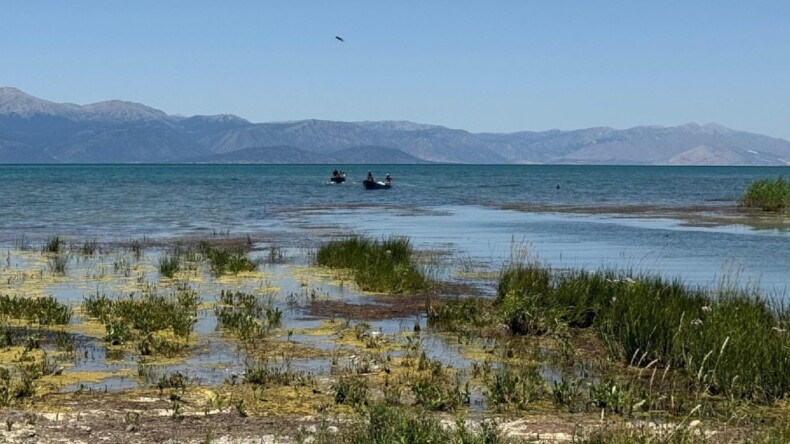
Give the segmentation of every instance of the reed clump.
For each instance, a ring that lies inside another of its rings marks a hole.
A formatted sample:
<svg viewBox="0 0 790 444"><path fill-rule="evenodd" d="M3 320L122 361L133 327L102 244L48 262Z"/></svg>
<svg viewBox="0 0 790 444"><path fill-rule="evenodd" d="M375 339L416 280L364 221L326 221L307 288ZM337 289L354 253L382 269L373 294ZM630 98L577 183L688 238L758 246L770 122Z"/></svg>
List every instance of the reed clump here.
<svg viewBox="0 0 790 444"><path fill-rule="evenodd" d="M346 239L328 242L320 247L316 255L316 264L333 268L350 269L358 286L364 291L385 292L397 294L422 291L430 287L430 281L420 269L415 261L413 248L409 239L404 237L391 237L381 240L376 240L361 236L357 236Z"/></svg>
<svg viewBox="0 0 790 444"><path fill-rule="evenodd" d="M544 334L559 322L578 328L592 328L599 334L611 355L626 364L642 366L654 361L660 365L683 369L700 392L768 404L790 393L790 336L787 332L790 311L783 307L770 305L757 295L729 288L715 295L702 289L685 286L679 280L668 280L658 276L615 271L555 273L537 264L513 266L503 273L495 300L503 320L515 334Z"/></svg>
<svg viewBox="0 0 790 444"><path fill-rule="evenodd" d="M741 200L742 205L748 207L760 208L765 211L776 212L786 212L790 210L790 180L781 177L777 179L760 179L755 181L750 184Z"/></svg>

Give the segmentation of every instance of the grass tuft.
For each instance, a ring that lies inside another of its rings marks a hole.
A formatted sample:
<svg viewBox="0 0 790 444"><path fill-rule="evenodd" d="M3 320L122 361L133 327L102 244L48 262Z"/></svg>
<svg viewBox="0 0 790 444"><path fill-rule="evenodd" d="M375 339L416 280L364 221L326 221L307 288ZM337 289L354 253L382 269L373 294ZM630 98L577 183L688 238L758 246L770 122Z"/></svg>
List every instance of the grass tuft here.
<svg viewBox="0 0 790 444"><path fill-rule="evenodd" d="M320 247L316 256L316 262L320 265L332 268L340 268L352 270L357 285L364 291L386 292L397 294L422 291L430 287L431 282L420 270L416 263L412 246L409 238L399 237L392 237L382 240L375 240L364 237L358 236L342 240L329 242Z"/></svg>
<svg viewBox="0 0 790 444"><path fill-rule="evenodd" d="M504 272L500 282L496 302L505 323L517 334L542 334L563 323L580 328L593 328L603 340L610 354L621 362L640 367L654 361L660 365L685 369L689 377L700 392L769 404L790 393L790 336L786 332L790 318L790 310L781 306L773 307L756 295L727 288L714 295L699 288L691 288L678 281L650 275L607 271L594 273L583 271L558 274L534 264L513 267Z"/></svg>
<svg viewBox="0 0 790 444"><path fill-rule="evenodd" d="M763 179L757 180L751 183L741 200L741 204L746 207L755 208L760 208L765 211L776 212L785 212L790 210L790 180L781 177L775 180L769 179Z"/></svg>

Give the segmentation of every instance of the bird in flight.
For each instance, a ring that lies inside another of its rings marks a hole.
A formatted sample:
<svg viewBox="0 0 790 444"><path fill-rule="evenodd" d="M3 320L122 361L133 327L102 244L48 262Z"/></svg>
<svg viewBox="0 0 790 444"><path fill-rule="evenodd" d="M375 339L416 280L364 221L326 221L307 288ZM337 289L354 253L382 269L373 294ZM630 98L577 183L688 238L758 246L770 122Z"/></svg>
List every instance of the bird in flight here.
<svg viewBox="0 0 790 444"><path fill-rule="evenodd" d="M341 42L344 42L344 39L343 38L339 36L335 36L335 38Z"/></svg>

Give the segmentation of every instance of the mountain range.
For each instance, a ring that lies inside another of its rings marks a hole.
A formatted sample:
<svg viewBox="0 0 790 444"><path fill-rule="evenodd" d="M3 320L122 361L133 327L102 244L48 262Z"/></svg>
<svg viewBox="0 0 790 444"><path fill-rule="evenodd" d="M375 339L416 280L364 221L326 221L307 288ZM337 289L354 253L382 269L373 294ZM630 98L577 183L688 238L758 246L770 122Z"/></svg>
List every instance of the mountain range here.
<svg viewBox="0 0 790 444"><path fill-rule="evenodd" d="M703 165L786 165L790 160L790 141L726 128L716 124L687 124L674 127L644 126L621 130L605 127L572 130L528 131L509 133L476 133L440 126L401 121L347 122L316 120L264 123L253 123L233 115L194 116L190 117L177 116L137 103L114 100L85 105L52 102L34 97L12 87L0 87L0 163L150 163L173 162L198 163L423 163L527 164L534 163L572 164Z"/></svg>

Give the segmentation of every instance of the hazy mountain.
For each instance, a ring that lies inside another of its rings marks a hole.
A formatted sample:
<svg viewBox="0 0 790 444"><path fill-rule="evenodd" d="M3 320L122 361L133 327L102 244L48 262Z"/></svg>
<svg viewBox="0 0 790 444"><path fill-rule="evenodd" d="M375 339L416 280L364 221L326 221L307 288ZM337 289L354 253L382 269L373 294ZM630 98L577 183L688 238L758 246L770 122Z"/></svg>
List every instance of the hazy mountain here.
<svg viewBox="0 0 790 444"><path fill-rule="evenodd" d="M198 163L249 163L272 164L311 164L334 163L335 159L324 155L290 146L271 146L269 147L260 147L246 148L225 153L209 155L186 160L187 162Z"/></svg>
<svg viewBox="0 0 790 444"><path fill-rule="evenodd" d="M182 161L282 163L403 163L432 162L470 163L548 163L680 165L783 165L790 160L790 141L730 129L714 124L699 125L692 123L675 127L646 126L620 130L604 127L581 130L475 134L463 130L404 121L344 122L309 120L256 124L232 115L180 117L141 104L115 100L86 105L52 102L31 96L14 88L0 88L0 163L69 163L178 162Z"/></svg>
<svg viewBox="0 0 790 444"><path fill-rule="evenodd" d="M339 163L357 163L400 164L416 164L429 163L428 161L412 156L400 150L388 147L367 145L348 148L331 153L331 156Z"/></svg>

